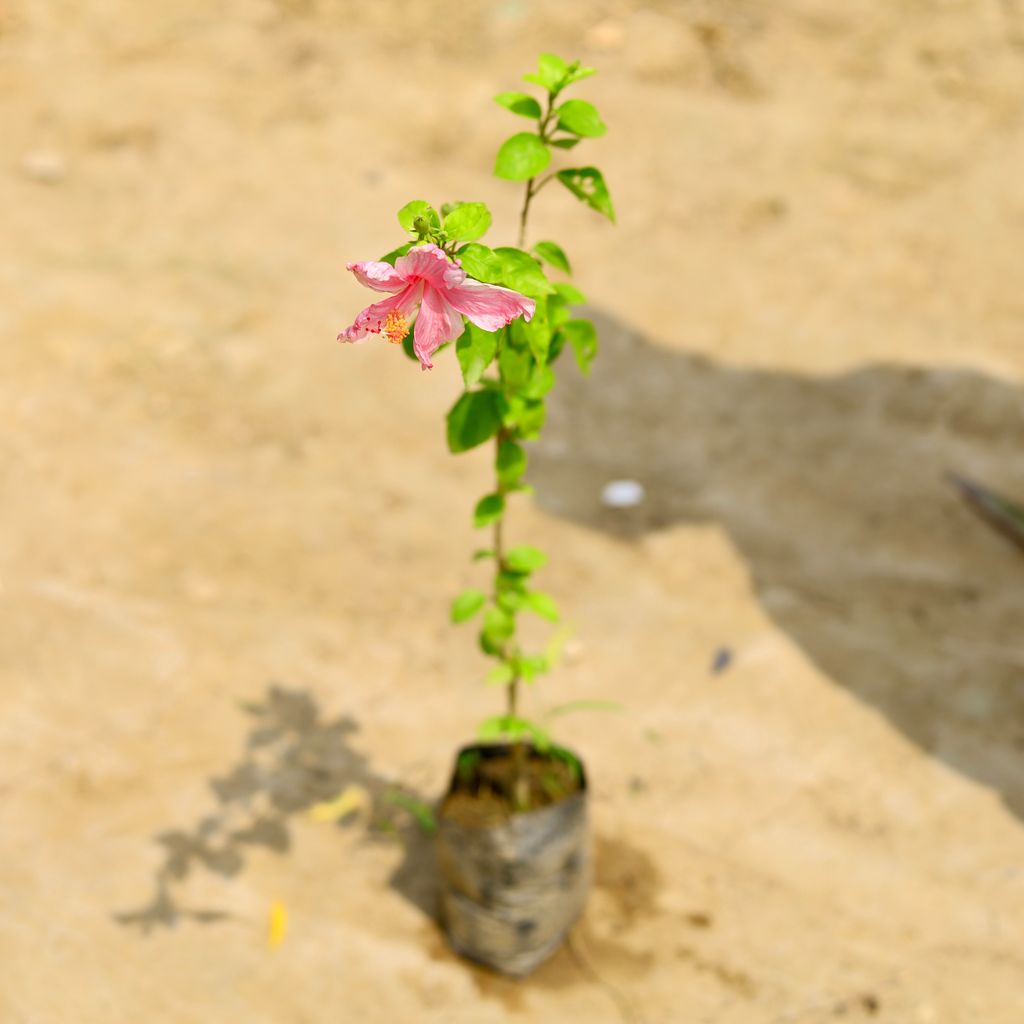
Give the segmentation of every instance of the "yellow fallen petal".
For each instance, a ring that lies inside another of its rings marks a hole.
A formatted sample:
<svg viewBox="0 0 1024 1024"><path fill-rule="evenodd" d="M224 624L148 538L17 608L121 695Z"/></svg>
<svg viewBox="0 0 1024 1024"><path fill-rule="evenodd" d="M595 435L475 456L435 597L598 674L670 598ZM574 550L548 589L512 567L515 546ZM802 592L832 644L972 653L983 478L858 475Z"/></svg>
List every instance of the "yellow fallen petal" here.
<svg viewBox="0 0 1024 1024"><path fill-rule="evenodd" d="M268 945L272 948L276 948L282 944L286 936L288 925L288 914L286 906L280 901L273 901L270 907L268 923Z"/></svg>
<svg viewBox="0 0 1024 1024"><path fill-rule="evenodd" d="M365 788L354 784L348 786L340 795L332 800L313 805L308 812L310 818L317 822L335 822L341 820L354 811L368 809L370 805L370 799L369 794Z"/></svg>

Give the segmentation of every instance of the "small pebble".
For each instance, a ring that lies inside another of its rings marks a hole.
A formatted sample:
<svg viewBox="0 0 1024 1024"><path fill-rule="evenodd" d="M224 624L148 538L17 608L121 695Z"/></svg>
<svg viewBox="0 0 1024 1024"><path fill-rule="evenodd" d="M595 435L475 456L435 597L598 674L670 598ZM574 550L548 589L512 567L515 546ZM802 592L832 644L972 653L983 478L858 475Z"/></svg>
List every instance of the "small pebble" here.
<svg viewBox="0 0 1024 1024"><path fill-rule="evenodd" d="M26 154L22 159L20 165L21 172L29 179L43 184L55 184L63 180L67 174L67 162L58 152L47 150L38 150Z"/></svg>
<svg viewBox="0 0 1024 1024"><path fill-rule="evenodd" d="M876 1014L880 1009L881 1004L877 996L871 993L865 993L860 999L861 1007L870 1014Z"/></svg>
<svg viewBox="0 0 1024 1024"><path fill-rule="evenodd" d="M716 650L711 667L712 674L719 674L723 672L728 668L732 661L732 652L730 648L722 646Z"/></svg>
<svg viewBox="0 0 1024 1024"><path fill-rule="evenodd" d="M629 508L634 507L642 503L645 497L645 490L642 484L634 480L615 480L607 483L602 490L601 499L604 506L612 508Z"/></svg>

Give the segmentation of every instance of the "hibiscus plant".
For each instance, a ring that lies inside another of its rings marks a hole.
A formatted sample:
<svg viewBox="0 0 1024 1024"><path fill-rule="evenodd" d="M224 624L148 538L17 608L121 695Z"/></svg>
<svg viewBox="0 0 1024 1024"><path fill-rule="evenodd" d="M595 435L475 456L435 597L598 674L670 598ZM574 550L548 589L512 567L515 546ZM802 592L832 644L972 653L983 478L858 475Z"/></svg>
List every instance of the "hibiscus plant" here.
<svg viewBox="0 0 1024 1024"><path fill-rule="evenodd" d="M447 442L453 454L494 442L494 483L472 512L475 527L491 529L491 543L472 557L488 563L493 574L488 589L465 589L452 603L451 619L460 624L481 615L480 648L496 662L485 681L506 688L506 710L482 724L481 739L508 738L521 753L526 740L542 751L552 749L546 730L520 713L520 687L550 669L553 652L528 652L521 643L517 619L524 610L556 623L560 616L553 598L532 586L532 574L546 563L546 556L533 545L507 545L504 528L508 496L528 489L522 480L528 459L522 443L537 438L545 420L545 397L555 383L554 365L567 346L585 375L597 350L596 330L590 320L575 316L572 307L586 299L572 283L549 280L550 268L570 277L570 261L561 245L547 239L525 249L530 205L543 188L553 181L612 222L615 214L602 173L591 165L549 170L554 155L574 149L584 139L603 135L607 129L594 105L582 99L561 100L563 90L596 72L551 54L540 55L537 72L523 77L543 91L542 101L523 92L504 92L494 98L505 109L534 122L533 130L514 133L499 148L493 173L500 178L525 183L516 245L490 248L479 241L491 225L491 213L483 202L445 203L439 211L423 200L412 201L398 211L398 221L411 237L379 261L347 264L361 284L389 296L365 308L338 339L358 343L372 333L402 347L427 370L435 352L452 341L466 389L447 415Z"/></svg>

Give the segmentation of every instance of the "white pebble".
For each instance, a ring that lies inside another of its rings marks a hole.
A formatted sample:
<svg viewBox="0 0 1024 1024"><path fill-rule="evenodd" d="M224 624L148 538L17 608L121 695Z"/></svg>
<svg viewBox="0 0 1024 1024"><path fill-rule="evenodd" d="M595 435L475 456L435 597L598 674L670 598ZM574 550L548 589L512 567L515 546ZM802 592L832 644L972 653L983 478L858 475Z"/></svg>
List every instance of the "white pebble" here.
<svg viewBox="0 0 1024 1024"><path fill-rule="evenodd" d="M642 503L645 497L645 490L642 484L634 480L615 480L607 483L602 490L601 499L604 505L611 508L627 508L634 507Z"/></svg>

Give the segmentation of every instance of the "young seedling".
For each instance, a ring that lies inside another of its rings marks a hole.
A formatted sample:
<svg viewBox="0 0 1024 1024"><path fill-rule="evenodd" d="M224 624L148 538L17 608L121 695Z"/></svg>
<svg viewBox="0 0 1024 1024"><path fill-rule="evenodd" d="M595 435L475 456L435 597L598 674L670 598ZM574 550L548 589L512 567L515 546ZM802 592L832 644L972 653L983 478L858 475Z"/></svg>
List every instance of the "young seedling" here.
<svg viewBox="0 0 1024 1024"><path fill-rule="evenodd" d="M493 172L498 178L524 183L517 245L491 248L480 241L491 225L491 211L481 202L444 203L438 210L422 199L409 202L397 214L407 239L380 260L347 265L363 285L388 296L366 308L338 337L344 342L359 342L374 334L402 347L426 369L433 368L432 356L452 341L466 388L447 415L447 446L455 454L493 443L493 483L473 507L474 526L491 531L490 543L472 556L489 564L492 576L485 587L465 589L452 603L451 620L456 623L479 620L479 646L494 663L484 681L505 689L505 711L481 724L481 738L509 739L515 751L514 803L519 810L530 805L524 769L527 741L542 752L555 751L546 729L521 713L521 690L552 667L549 651L529 651L521 640L519 617L526 612L556 624L561 616L553 598L534 585L534 574L546 564L547 556L533 545L510 545L504 527L510 497L529 490L523 480L528 458L524 444L536 439L545 423L545 398L555 383L555 364L567 348L585 376L597 351L597 335L592 321L574 315L573 307L586 301L583 293L566 280L551 281L551 271L571 277L572 265L564 247L544 239L525 249L533 200L552 181L614 223L613 204L602 172L590 165L555 168L552 163L587 139L603 136L607 128L596 108L584 99L563 99L563 92L596 72L551 54L540 55L537 71L523 77L541 90L539 98L524 92L503 92L494 99L507 110L532 122L532 128L512 134L499 148Z"/></svg>

